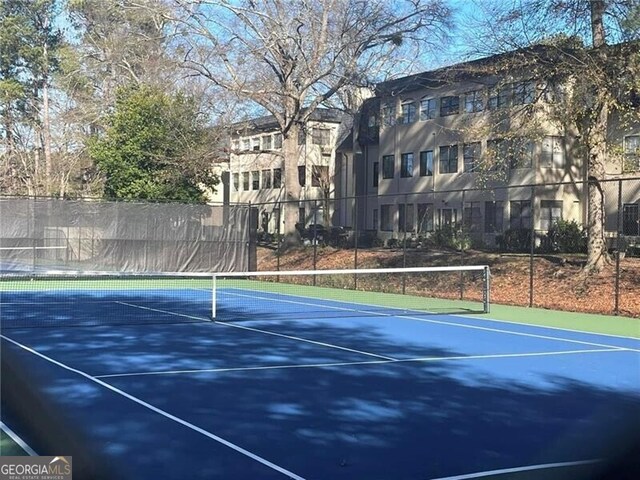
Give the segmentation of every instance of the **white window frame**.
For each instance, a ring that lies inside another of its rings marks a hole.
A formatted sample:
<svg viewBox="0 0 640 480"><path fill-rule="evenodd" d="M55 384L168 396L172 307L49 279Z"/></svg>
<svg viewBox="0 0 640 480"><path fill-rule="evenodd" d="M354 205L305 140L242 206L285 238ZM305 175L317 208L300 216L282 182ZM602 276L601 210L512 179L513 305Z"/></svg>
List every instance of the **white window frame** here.
<svg viewBox="0 0 640 480"><path fill-rule="evenodd" d="M420 121L424 121L436 118L437 114L437 102L435 98L429 97L424 97L420 102L420 115L419 117Z"/></svg>

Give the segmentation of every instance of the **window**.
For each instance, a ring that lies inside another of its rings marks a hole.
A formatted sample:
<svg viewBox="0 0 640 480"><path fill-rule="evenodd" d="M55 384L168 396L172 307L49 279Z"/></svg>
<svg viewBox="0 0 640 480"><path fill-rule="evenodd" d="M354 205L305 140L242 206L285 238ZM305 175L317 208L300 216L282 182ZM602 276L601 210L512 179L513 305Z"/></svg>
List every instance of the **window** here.
<svg viewBox="0 0 640 480"><path fill-rule="evenodd" d="M548 103L552 104L561 103L565 101L566 95L566 89L565 85L553 82L549 82L551 83L547 83L544 94L545 100Z"/></svg>
<svg viewBox="0 0 640 480"><path fill-rule="evenodd" d="M374 162L373 165L373 187L378 187L379 179L379 162Z"/></svg>
<svg viewBox="0 0 640 480"><path fill-rule="evenodd" d="M373 128L379 125L378 124L377 116L373 113L369 115L368 120L368 128Z"/></svg>
<svg viewBox="0 0 640 480"><path fill-rule="evenodd" d="M623 171L628 172L640 171L640 135L624 136L624 162Z"/></svg>
<svg viewBox="0 0 640 480"><path fill-rule="evenodd" d="M233 181L233 187L234 191L239 191L239 173L233 173L233 177L232 175Z"/></svg>
<svg viewBox="0 0 640 480"><path fill-rule="evenodd" d="M509 154L509 167L512 169L531 168L532 166L534 151L534 143L529 140L520 138L512 140L512 151L510 156Z"/></svg>
<svg viewBox="0 0 640 480"><path fill-rule="evenodd" d="M381 230L388 231L393 231L393 225L391 211L391 205L381 205L380 210L381 220L380 218L381 226Z"/></svg>
<svg viewBox="0 0 640 480"><path fill-rule="evenodd" d="M260 186L260 172L258 171L253 171L252 174L252 190L259 190Z"/></svg>
<svg viewBox="0 0 640 480"><path fill-rule="evenodd" d="M464 228L467 232L478 232L481 228L482 220L481 202L465 202L464 207L462 212L463 216Z"/></svg>
<svg viewBox="0 0 640 480"><path fill-rule="evenodd" d="M446 96L441 98L440 109L440 116L446 116L456 114L459 112L459 96Z"/></svg>
<svg viewBox="0 0 640 480"><path fill-rule="evenodd" d="M530 104L534 102L535 98L536 82L530 80L528 81L518 82L513 85L513 101L514 105L521 105Z"/></svg>
<svg viewBox="0 0 640 480"><path fill-rule="evenodd" d="M433 204L427 203L420 203L417 208L418 212L418 232L421 233L429 232L434 230L434 208Z"/></svg>
<svg viewBox="0 0 640 480"><path fill-rule="evenodd" d="M298 181L300 186L304 187L306 184L306 168L303 164L303 166L298 166Z"/></svg>
<svg viewBox="0 0 640 480"><path fill-rule="evenodd" d="M465 112L469 113L480 112L484 110L484 94L482 90L474 90L476 91L467 92L465 95Z"/></svg>
<svg viewBox="0 0 640 480"><path fill-rule="evenodd" d="M450 173L456 173L458 170L458 148L456 144L451 146L441 146L439 150L439 173L443 174Z"/></svg>
<svg viewBox="0 0 640 480"><path fill-rule="evenodd" d="M273 188L281 188L282 184L282 170L279 168L277 168L273 170Z"/></svg>
<svg viewBox="0 0 640 480"><path fill-rule="evenodd" d="M509 153L509 141L502 139L493 139L487 141L487 150L488 154L486 158L485 167L486 171L498 171L508 163Z"/></svg>
<svg viewBox="0 0 640 480"><path fill-rule="evenodd" d="M487 148L490 153L490 157L488 161L489 170L497 171L508 166L512 169L525 168L531 168L533 159L534 145L531 141L521 138L515 138L513 139L495 139L487 141Z"/></svg>
<svg viewBox="0 0 640 480"><path fill-rule="evenodd" d="M382 106L381 112L383 125L387 126L391 126L395 125L396 119L396 109L395 104L390 103Z"/></svg>
<svg viewBox="0 0 640 480"><path fill-rule="evenodd" d="M481 147L480 142L474 142L472 143L464 144L463 149L463 160L464 172L475 172L477 164L480 159Z"/></svg>
<svg viewBox="0 0 640 480"><path fill-rule="evenodd" d="M275 228L275 233L279 233L280 229L281 219L281 212L280 208L274 208L272 212L272 216L271 217L273 220L273 224Z"/></svg>
<svg viewBox="0 0 640 480"><path fill-rule="evenodd" d="M249 172L243 172L243 190L245 191L249 191L249 187L250 183L249 181L250 179Z"/></svg>
<svg viewBox="0 0 640 480"><path fill-rule="evenodd" d="M639 204L623 204L623 215L622 222L623 232L622 230L623 235L632 236L640 236L640 211Z"/></svg>
<svg viewBox="0 0 640 480"><path fill-rule="evenodd" d="M259 151L260 149L260 137L255 137L251 139L252 143L252 150L255 151Z"/></svg>
<svg viewBox="0 0 640 480"><path fill-rule="evenodd" d="M315 145L326 146L330 145L331 134L331 130L327 128L314 127L312 131L312 143Z"/></svg>
<svg viewBox="0 0 640 480"><path fill-rule="evenodd" d="M329 179L329 170L328 166L312 166L312 186L316 187L327 186Z"/></svg>
<svg viewBox="0 0 640 480"><path fill-rule="evenodd" d="M400 122L403 124L407 124L415 122L416 110L416 104L412 101L407 101L401 105L401 113Z"/></svg>
<svg viewBox="0 0 640 480"><path fill-rule="evenodd" d="M251 146L250 139L243 139L242 142L242 146L243 150L250 150Z"/></svg>
<svg viewBox="0 0 640 480"><path fill-rule="evenodd" d="M531 229L531 204L529 200L524 200L522 201L510 201L510 229Z"/></svg>
<svg viewBox="0 0 640 480"><path fill-rule="evenodd" d="M262 188L265 189L270 189L271 187L271 170L263 170L262 173Z"/></svg>
<svg viewBox="0 0 640 480"><path fill-rule="evenodd" d="M398 204L398 231L403 232L413 232L414 214L414 204Z"/></svg>
<svg viewBox="0 0 640 480"><path fill-rule="evenodd" d="M504 213L503 202L499 201L487 201L485 204L485 233L500 233L503 229L503 223Z"/></svg>
<svg viewBox="0 0 640 480"><path fill-rule="evenodd" d="M379 226L379 213L378 209L373 209L372 216L372 227L374 230L378 230Z"/></svg>
<svg viewBox="0 0 640 480"><path fill-rule="evenodd" d="M447 208L439 210L439 221L440 219L439 226L454 225L457 223L457 209Z"/></svg>
<svg viewBox="0 0 640 480"><path fill-rule="evenodd" d="M548 136L543 139L541 157L541 167L556 168L565 168L565 155L564 138L557 136Z"/></svg>
<svg viewBox="0 0 640 480"><path fill-rule="evenodd" d="M264 232L268 232L269 230L270 216L269 211L266 210L266 209L261 212L261 228Z"/></svg>
<svg viewBox="0 0 640 480"><path fill-rule="evenodd" d="M433 176L433 152L434 151L430 150L420 152L420 176Z"/></svg>
<svg viewBox="0 0 640 480"><path fill-rule="evenodd" d="M283 138L281 133L278 133L274 135L273 140L274 147L275 149L279 149L282 148L282 144Z"/></svg>
<svg viewBox="0 0 640 480"><path fill-rule="evenodd" d="M541 219L540 224L540 228L545 231L550 230L553 225L559 220L562 220L562 201L548 200L541 200L540 217Z"/></svg>
<svg viewBox="0 0 640 480"><path fill-rule="evenodd" d="M271 135L267 135L262 137L262 150L271 150L272 148L272 139Z"/></svg>
<svg viewBox="0 0 640 480"><path fill-rule="evenodd" d="M394 155L386 155L382 157L383 165L383 179L390 179L394 178Z"/></svg>
<svg viewBox="0 0 640 480"><path fill-rule="evenodd" d="M512 86L508 84L500 86L495 86L489 90L488 109L493 110L508 107L511 94L512 90Z"/></svg>
<svg viewBox="0 0 640 480"><path fill-rule="evenodd" d="M412 177L413 175L414 153L402 153L401 156L401 177L405 178Z"/></svg>
<svg viewBox="0 0 640 480"><path fill-rule="evenodd" d="M436 118L436 100L432 98L427 99L422 99L420 103L420 120L423 121L430 119Z"/></svg>

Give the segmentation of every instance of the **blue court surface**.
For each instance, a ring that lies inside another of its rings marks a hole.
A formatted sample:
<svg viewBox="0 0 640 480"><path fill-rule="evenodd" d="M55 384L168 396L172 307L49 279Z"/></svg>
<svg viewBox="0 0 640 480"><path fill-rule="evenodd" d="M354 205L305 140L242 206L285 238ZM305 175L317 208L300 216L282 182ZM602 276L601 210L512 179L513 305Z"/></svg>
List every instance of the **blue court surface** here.
<svg viewBox="0 0 640 480"><path fill-rule="evenodd" d="M343 302L288 296L282 302L276 294L260 293L271 315L246 314L239 306L236 318L229 312L225 322L204 321L208 310L176 291L164 290L150 307L125 296L88 300L98 295L80 291L59 304L41 292L2 293L2 419L39 454L73 456L76 478L149 479L321 479L404 480L491 478L602 478L635 444L640 426L640 340L500 322L486 317L470 317L391 309L375 311ZM36 328L21 328L20 320L29 317L43 320ZM100 324L100 318L115 314L122 324ZM135 324L136 316L153 317L145 324ZM56 326L43 321L47 315L56 317Z"/></svg>

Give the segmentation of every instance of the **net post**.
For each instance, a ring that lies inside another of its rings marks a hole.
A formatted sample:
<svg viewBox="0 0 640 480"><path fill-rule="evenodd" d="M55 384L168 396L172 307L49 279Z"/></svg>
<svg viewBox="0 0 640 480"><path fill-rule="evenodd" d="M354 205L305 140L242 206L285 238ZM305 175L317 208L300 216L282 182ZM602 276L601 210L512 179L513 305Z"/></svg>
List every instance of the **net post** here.
<svg viewBox="0 0 640 480"><path fill-rule="evenodd" d="M489 266L484 266L483 271L483 313L490 313L490 271Z"/></svg>
<svg viewBox="0 0 640 480"><path fill-rule="evenodd" d="M217 300L216 296L217 292L217 283L216 279L217 277L216 273L212 273L212 284L211 311L212 321L215 321L216 317L216 306Z"/></svg>

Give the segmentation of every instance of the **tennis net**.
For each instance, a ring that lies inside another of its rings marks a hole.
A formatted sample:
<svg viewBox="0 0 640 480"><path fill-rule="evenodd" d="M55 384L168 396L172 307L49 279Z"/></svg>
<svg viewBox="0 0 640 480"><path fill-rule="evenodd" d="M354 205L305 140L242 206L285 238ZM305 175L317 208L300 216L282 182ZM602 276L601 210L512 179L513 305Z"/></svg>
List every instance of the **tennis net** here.
<svg viewBox="0 0 640 480"><path fill-rule="evenodd" d="M50 271L23 273L6 273L0 276L0 328L13 328L170 323L255 320L297 318L392 315L407 311L413 314L489 312L490 274L487 266L464 266L460 267L436 267L261 272L143 274L135 273Z"/></svg>
<svg viewBox="0 0 640 480"><path fill-rule="evenodd" d="M490 305L490 272L488 266L453 266L449 267L431 267L290 271L238 273L214 273L213 318L218 321L231 321L278 318L296 316L300 318L335 317L396 314L400 311L415 313L488 313Z"/></svg>
<svg viewBox="0 0 640 480"><path fill-rule="evenodd" d="M100 272L44 271L27 274L5 274L0 277L0 328L57 327L196 322L211 321L212 313L212 275L196 273L186 274L147 274Z"/></svg>

